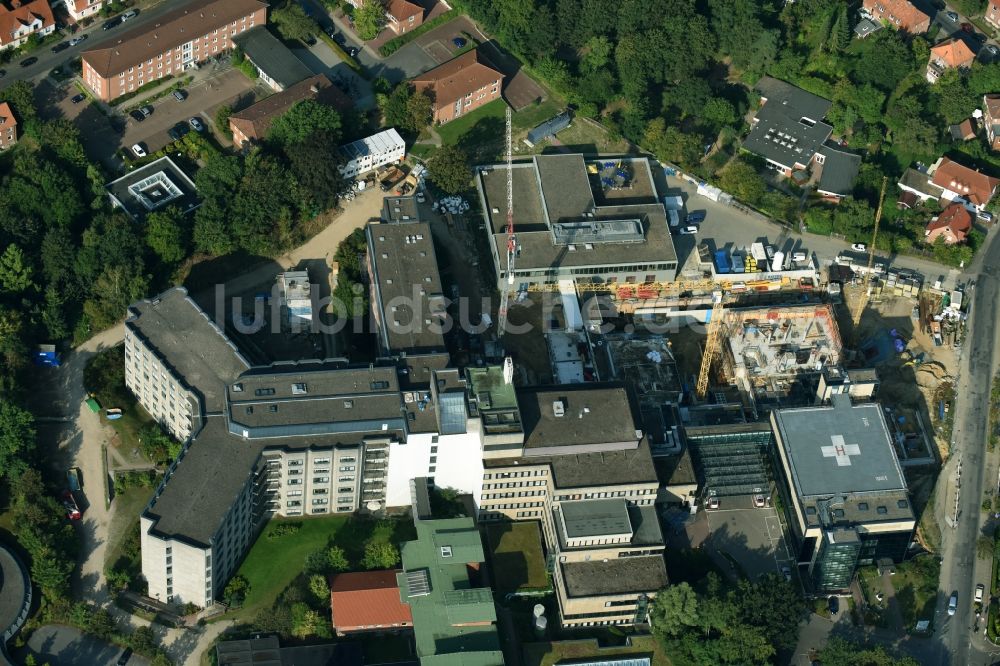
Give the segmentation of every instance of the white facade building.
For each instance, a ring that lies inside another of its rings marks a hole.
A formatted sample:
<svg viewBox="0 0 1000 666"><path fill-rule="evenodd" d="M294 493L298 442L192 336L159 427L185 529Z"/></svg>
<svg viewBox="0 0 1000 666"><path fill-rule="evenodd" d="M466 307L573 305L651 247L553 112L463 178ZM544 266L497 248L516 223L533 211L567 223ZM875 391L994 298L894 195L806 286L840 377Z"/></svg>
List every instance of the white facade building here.
<svg viewBox="0 0 1000 666"><path fill-rule="evenodd" d="M466 433L451 435L441 435L429 433L411 434L405 442L390 443L387 493L386 500L388 507L402 507L411 505L410 480L416 477L432 477L435 487L452 488L472 496L477 505L481 494L483 473L483 458L478 421L468 420L469 429Z"/></svg>
<svg viewBox="0 0 1000 666"><path fill-rule="evenodd" d="M353 178L386 165L400 162L405 156L405 143L398 133L393 127L376 134L340 147L339 150L345 160L345 164L338 168L344 178Z"/></svg>

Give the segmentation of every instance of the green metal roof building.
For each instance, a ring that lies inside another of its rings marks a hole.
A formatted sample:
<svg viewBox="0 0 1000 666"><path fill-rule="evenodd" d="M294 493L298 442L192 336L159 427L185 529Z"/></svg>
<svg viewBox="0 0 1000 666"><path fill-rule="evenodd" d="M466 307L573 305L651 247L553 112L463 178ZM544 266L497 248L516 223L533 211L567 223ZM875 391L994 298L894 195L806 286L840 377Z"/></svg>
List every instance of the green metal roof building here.
<svg viewBox="0 0 1000 666"><path fill-rule="evenodd" d="M496 629L496 615L491 589L480 586L481 566L485 559L479 531L471 518L416 521L417 540L405 543L402 548L403 572L398 575L401 600L411 606L417 654L423 666L502 666L504 662Z"/></svg>

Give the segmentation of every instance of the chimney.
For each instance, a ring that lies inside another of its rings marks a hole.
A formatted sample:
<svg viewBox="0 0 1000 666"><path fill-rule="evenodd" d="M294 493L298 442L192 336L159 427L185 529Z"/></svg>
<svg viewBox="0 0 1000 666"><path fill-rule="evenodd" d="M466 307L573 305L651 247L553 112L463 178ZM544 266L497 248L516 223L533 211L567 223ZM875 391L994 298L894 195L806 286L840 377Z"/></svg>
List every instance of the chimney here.
<svg viewBox="0 0 1000 666"><path fill-rule="evenodd" d="M315 83L310 86L310 91L314 94L318 94L319 90L319 88Z"/></svg>

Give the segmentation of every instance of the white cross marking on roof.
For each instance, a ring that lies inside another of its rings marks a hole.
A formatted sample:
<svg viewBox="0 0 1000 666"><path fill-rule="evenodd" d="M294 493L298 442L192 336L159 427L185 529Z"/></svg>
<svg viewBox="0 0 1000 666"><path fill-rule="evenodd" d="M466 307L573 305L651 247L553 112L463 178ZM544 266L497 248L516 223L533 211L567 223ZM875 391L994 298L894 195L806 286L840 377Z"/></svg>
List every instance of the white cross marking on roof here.
<svg viewBox="0 0 1000 666"><path fill-rule="evenodd" d="M859 445L855 444L846 444L843 436L834 434L831 438L832 445L821 447L823 457L831 457L835 458L838 466L851 466L850 456L861 454Z"/></svg>

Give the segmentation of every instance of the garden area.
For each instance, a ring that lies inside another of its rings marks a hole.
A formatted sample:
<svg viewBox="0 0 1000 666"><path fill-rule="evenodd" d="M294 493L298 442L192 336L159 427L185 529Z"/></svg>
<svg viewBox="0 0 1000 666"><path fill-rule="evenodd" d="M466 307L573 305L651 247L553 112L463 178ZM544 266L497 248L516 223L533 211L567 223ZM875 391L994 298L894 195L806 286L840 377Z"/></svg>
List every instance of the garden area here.
<svg viewBox="0 0 1000 666"><path fill-rule="evenodd" d="M937 602L940 571L940 563L937 557L932 555L924 555L895 566L896 574L891 578L895 592L895 596L902 615L904 630L913 631L918 620L929 620L933 623L935 607Z"/></svg>
<svg viewBox="0 0 1000 666"><path fill-rule="evenodd" d="M515 592L540 591L551 588L546 568L538 525L534 522L503 522L494 524L488 524L485 528L495 589L499 595Z"/></svg>

